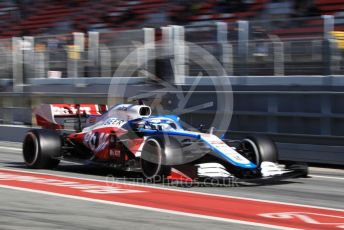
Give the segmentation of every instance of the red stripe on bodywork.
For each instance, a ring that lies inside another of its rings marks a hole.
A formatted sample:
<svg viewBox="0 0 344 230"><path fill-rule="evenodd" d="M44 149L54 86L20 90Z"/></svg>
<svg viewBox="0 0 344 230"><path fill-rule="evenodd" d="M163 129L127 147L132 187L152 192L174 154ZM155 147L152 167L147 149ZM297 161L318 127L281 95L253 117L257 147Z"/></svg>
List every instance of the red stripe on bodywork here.
<svg viewBox="0 0 344 230"><path fill-rule="evenodd" d="M161 188L157 188L118 183L110 184L115 188L122 189L122 192L115 194L99 194L90 192L84 189L61 186L39 182L38 178L44 181L47 179L68 182L73 182L80 185L97 186L110 186L107 182L59 176L34 173L29 172L0 169L0 185L29 189L79 197L95 199L103 201L117 202L121 203L181 212L237 220L292 228L313 229L332 229L338 227L344 227L344 210L337 210L322 208L301 206L293 204L283 204L270 202L251 200L243 198L229 197L225 197L208 194L203 194L173 190L168 190ZM20 176L30 176L38 179L35 181L23 181Z"/></svg>

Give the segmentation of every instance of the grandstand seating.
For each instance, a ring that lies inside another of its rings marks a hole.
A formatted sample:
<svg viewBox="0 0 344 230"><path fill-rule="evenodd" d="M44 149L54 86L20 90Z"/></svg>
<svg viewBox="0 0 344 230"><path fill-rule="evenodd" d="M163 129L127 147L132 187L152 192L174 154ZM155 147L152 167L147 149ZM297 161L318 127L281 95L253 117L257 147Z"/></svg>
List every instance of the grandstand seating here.
<svg viewBox="0 0 344 230"><path fill-rule="evenodd" d="M316 0L315 2L316 4L323 14L334 14L339 11L344 10L344 2L341 0Z"/></svg>
<svg viewBox="0 0 344 230"><path fill-rule="evenodd" d="M2 30L1 37L17 36L34 34L38 34L48 28L52 27L56 22L64 20L66 17L72 13L70 9L62 2L55 1L50 4L40 4L36 5L34 11L31 15L24 19L18 21L14 23L7 28Z"/></svg>
<svg viewBox="0 0 344 230"><path fill-rule="evenodd" d="M300 36L307 37L311 36L312 37L319 37L323 35L323 20L319 18L312 18L305 20L297 25L290 28L283 28L272 31L281 37L287 38ZM344 1L340 0L315 0L314 2L316 7L319 9L320 15L335 15L339 12L343 10L344 12ZM335 30L344 30L344 22L343 25L336 25Z"/></svg>
<svg viewBox="0 0 344 230"><path fill-rule="evenodd" d="M185 8L178 3L174 3L166 0L101 0L97 1L89 0L78 0L76 5L71 4L72 1L49 1L49 5L41 0L29 7L30 14L26 17L18 17L13 19L13 14L21 8L17 6L8 7L0 4L0 15L2 30L0 37L5 37L29 35L34 35L47 32L54 33L61 23L66 22L69 26L66 27L64 32L79 31L85 32L91 30L113 30L133 28L142 26L147 18L151 15L158 12L165 11L170 20L169 23L174 24L179 22L173 21L173 17L178 17ZM269 2L269 0L252 0L243 11L229 12L218 11L216 0L206 0L200 2L194 10L186 15L185 23L193 23L207 21L217 21L234 22L241 19L264 19L264 10ZM322 36L323 21L319 17L305 20L300 23L288 24L288 27L279 26L271 28L270 32L278 35L283 38L298 36ZM315 5L321 15L329 14L334 15L341 11L344 11L344 1L340 0L314 0ZM344 15L339 14L343 19L343 23L336 25L336 30L344 30ZM161 22L161 24L152 25L158 28L167 22Z"/></svg>

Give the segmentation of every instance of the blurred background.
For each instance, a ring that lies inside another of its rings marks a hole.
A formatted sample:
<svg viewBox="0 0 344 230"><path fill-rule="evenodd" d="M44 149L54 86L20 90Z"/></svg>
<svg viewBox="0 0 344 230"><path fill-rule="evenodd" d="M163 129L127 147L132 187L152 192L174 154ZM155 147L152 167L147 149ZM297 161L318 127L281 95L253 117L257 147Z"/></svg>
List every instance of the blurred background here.
<svg viewBox="0 0 344 230"><path fill-rule="evenodd" d="M42 103L107 103L108 89L110 83L120 86L125 83L132 95L111 95L121 97L131 96L157 88L148 75L154 75L172 85L181 85L186 90L192 86L194 77L201 75L200 86L195 90L196 100L191 100L191 106L204 98L215 96L216 92L212 92L211 79L217 77L228 77L232 85L234 97L234 111L231 125L227 131L229 136L237 137L252 133L264 133L277 141L282 157L313 162L344 165L344 82L343 78L344 32L344 0L232 0L180 1L158 0L66 0L2 0L0 6L0 140L11 141L20 141L24 132L34 123L31 114L32 107ZM188 43L197 44L216 58L225 71L219 76L209 76L210 69L204 69L201 59L196 63L187 58L191 51ZM195 127L203 123L209 128L208 116L221 109L221 105L214 106L181 116ZM111 80L120 64L136 70L131 76L117 76ZM163 100L172 101L167 106L178 105L178 97L170 94L161 94ZM137 54L135 60L122 62L135 49ZM168 54L161 57L164 52Z"/></svg>

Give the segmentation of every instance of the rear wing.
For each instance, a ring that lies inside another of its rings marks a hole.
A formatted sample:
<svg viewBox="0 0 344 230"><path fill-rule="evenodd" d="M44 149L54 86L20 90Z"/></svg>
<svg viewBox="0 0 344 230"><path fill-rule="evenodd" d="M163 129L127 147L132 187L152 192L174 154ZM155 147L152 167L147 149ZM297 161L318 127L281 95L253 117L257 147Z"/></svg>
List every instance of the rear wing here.
<svg viewBox="0 0 344 230"><path fill-rule="evenodd" d="M43 104L33 109L34 118L36 119L36 124L44 128L53 129L69 129L80 130L83 126L87 126L89 122L90 125L96 121L98 117L105 113L108 109L107 105L99 104Z"/></svg>

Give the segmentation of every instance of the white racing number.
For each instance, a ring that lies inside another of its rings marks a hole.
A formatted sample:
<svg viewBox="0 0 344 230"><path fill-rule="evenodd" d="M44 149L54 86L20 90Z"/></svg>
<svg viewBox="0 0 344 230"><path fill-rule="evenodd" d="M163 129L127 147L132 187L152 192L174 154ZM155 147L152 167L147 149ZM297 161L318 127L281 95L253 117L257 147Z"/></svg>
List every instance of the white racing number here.
<svg viewBox="0 0 344 230"><path fill-rule="evenodd" d="M99 132L95 131L91 131L87 133L86 133L83 139L84 144L89 147L92 151L97 152L101 151L105 149L109 142L109 135L108 133L104 133L100 131ZM100 125L103 127L121 127L127 122L125 121L120 119L114 118L110 118L106 120Z"/></svg>
<svg viewBox="0 0 344 230"><path fill-rule="evenodd" d="M90 132L86 134L85 135L83 141L85 145L89 147L92 151L97 152L98 152L104 149L108 144L109 138L109 134L105 133L94 132Z"/></svg>

